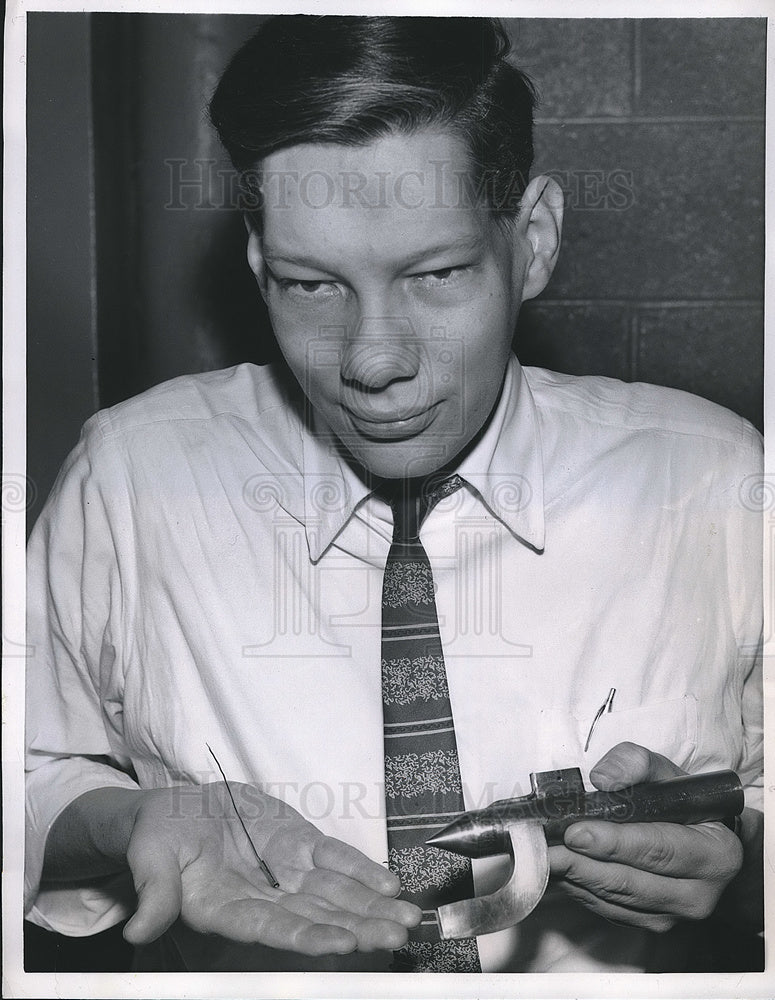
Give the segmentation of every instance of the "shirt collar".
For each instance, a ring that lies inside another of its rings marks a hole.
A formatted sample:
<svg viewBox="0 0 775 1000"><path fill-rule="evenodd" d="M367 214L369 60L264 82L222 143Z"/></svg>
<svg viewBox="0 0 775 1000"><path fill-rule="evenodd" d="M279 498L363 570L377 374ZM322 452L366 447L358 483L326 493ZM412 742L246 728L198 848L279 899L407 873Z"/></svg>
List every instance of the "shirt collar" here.
<svg viewBox="0 0 775 1000"><path fill-rule="evenodd" d="M545 539L544 497L544 467L538 416L534 399L519 362L513 355L508 364L499 401L482 437L456 470L478 494L491 513L518 538L538 551L543 550Z"/></svg>
<svg viewBox="0 0 775 1000"><path fill-rule="evenodd" d="M518 361L512 356L508 365L499 401L483 435L456 471L478 495L493 515L518 538L539 551L543 549L545 536L544 507L544 471L538 417L533 397ZM316 562L343 529L357 508L371 494L371 489L357 474L342 455L341 445L319 416L313 413L310 427L303 434L304 525L311 559Z"/></svg>
<svg viewBox="0 0 775 1000"><path fill-rule="evenodd" d="M371 492L370 488L356 473L343 456L341 444L325 422L313 411L310 422L302 436L303 444L304 525L311 559L316 563L348 522L356 509Z"/></svg>

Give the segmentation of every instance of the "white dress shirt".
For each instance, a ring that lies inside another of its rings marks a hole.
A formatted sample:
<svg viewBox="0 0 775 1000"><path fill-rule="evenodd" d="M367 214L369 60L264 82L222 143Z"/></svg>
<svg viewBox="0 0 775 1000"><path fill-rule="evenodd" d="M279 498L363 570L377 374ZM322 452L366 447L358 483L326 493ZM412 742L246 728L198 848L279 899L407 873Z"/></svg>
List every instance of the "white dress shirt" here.
<svg viewBox="0 0 775 1000"><path fill-rule="evenodd" d="M272 368L242 367L177 379L93 417L66 463L31 538L29 557L28 827L27 868L29 919L74 936L98 932L132 912L125 875L82 885L38 885L47 831L66 805L88 789L108 785L149 787L220 780L204 743L212 745L231 780L259 783L319 826L380 862L386 860L380 664L381 582L391 536L390 508L371 494L322 427L308 428L301 403ZM748 803L760 807L762 739L759 649L762 616L760 519L746 495L762 461L759 435L746 421L715 405L676 390L526 369L512 359L496 410L482 436L458 468L466 487L439 503L422 527L422 540L431 559L467 808L529 791L529 772L580 765L584 775L609 748L623 740L644 744L692 772L733 766L748 785ZM611 925L552 890L531 917L511 930L479 938L483 971L637 971L670 959L667 936ZM388 955L356 956L332 964L198 937L178 924L171 933L184 962L192 969L384 968ZM502 858L474 862L478 894L503 879ZM612 687L616 695L586 744L592 720Z"/></svg>

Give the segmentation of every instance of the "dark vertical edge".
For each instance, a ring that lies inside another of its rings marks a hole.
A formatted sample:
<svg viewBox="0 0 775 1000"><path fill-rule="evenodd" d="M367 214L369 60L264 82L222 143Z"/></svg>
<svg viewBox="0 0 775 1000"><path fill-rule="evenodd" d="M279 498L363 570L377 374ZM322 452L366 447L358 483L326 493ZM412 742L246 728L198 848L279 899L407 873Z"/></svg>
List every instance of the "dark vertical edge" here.
<svg viewBox="0 0 775 1000"><path fill-rule="evenodd" d="M109 406L143 389L141 374L145 351L142 295L138 279L137 176L139 151L136 145L136 108L135 89L138 61L138 14L94 13L91 24L94 193L95 213L95 253L96 317L98 354L98 389L100 406Z"/></svg>
<svg viewBox="0 0 775 1000"><path fill-rule="evenodd" d="M634 116L640 113L642 81L642 64L641 19L635 18L631 21L632 31L632 47L631 51L632 71L631 108Z"/></svg>
<svg viewBox="0 0 775 1000"><path fill-rule="evenodd" d="M632 303L629 308L629 367L630 369L629 378L630 382L639 381L640 332L639 311L638 303Z"/></svg>
<svg viewBox="0 0 775 1000"><path fill-rule="evenodd" d="M86 140L87 150L89 232L89 270L88 277L90 308L90 322L89 333L91 369L91 404L94 411L100 408L98 323L97 310L98 295L97 282L97 246L96 231L97 209L95 185L93 88L89 85L92 80L91 20L94 15L87 13L88 48L86 73L87 77Z"/></svg>
<svg viewBox="0 0 775 1000"><path fill-rule="evenodd" d="M81 426L94 409L93 276L93 197L91 176L90 15L82 12L31 11L27 14L26 91L26 291L27 474L31 483L28 528L32 526L55 479L59 467L76 440Z"/></svg>

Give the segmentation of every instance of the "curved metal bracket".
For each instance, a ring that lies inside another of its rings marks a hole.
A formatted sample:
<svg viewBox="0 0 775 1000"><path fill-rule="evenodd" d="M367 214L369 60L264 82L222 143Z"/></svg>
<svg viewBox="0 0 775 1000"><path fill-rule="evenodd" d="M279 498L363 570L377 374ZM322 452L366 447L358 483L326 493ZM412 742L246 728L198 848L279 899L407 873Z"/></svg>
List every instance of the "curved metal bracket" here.
<svg viewBox="0 0 775 1000"><path fill-rule="evenodd" d="M437 909L441 938L446 939L468 938L501 930L518 923L530 914L543 896L549 877L549 856L542 820L524 820L510 827L509 834L513 864L511 875L505 884L491 894L446 904Z"/></svg>

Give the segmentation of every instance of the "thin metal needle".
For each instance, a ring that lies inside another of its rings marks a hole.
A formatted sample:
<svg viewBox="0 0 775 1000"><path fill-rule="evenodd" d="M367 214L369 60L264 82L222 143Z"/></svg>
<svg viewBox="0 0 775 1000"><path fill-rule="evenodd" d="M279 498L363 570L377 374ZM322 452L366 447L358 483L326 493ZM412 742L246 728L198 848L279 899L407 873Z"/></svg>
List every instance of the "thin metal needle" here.
<svg viewBox="0 0 775 1000"><path fill-rule="evenodd" d="M274 888L281 888L279 883L266 863L258 853L251 837L237 807L236 802L232 793L229 782L212 748L206 743L207 748L214 760L224 780L229 797L234 808L235 813L244 832L254 855L262 871Z"/></svg>
<svg viewBox="0 0 775 1000"><path fill-rule="evenodd" d="M606 711L610 712L611 710L613 699L616 692L616 688L611 688L604 703L601 706L597 712L593 720L588 733L584 748L585 754L588 750L593 732L597 723L600 718Z"/></svg>

